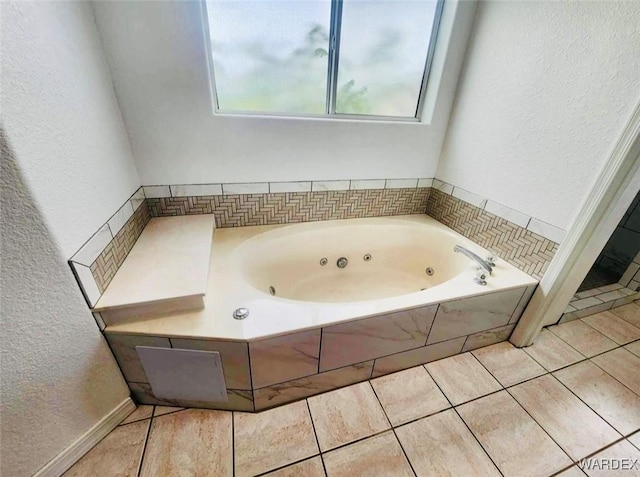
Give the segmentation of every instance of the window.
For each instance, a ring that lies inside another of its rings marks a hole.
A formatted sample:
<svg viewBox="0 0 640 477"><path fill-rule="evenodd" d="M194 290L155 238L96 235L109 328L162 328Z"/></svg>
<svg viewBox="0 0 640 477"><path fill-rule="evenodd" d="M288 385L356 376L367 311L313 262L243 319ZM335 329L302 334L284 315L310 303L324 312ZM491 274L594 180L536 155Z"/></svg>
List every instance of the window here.
<svg viewBox="0 0 640 477"><path fill-rule="evenodd" d="M418 121L420 114L443 1L444 0L208 0L206 4L211 50L211 62L216 110L223 113L239 113L292 116L385 119Z"/></svg>

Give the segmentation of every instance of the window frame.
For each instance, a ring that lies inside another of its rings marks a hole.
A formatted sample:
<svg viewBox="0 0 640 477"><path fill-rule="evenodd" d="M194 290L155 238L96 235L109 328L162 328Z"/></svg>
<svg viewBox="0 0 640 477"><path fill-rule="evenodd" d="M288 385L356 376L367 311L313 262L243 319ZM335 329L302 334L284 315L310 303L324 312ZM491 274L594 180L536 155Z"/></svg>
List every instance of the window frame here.
<svg viewBox="0 0 640 477"><path fill-rule="evenodd" d="M445 0L437 0L429 43L415 115L411 117L358 114L336 113L337 85L340 43L340 33L342 25L342 10L343 0L331 0L331 10L327 77L326 112L322 114L304 114L271 112L230 110L221 110L219 106L216 83L208 15L208 0L201 0L202 14L209 79L210 91L215 115L228 116L266 118L270 117L300 119L347 120L406 123L421 123L427 92L433 60L439 35L444 8Z"/></svg>

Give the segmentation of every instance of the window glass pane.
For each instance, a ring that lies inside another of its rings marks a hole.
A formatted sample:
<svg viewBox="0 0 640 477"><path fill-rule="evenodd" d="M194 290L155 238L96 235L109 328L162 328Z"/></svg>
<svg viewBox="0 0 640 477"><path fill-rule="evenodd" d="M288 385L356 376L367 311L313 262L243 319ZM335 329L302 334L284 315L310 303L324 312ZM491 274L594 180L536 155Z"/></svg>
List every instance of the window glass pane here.
<svg viewBox="0 0 640 477"><path fill-rule="evenodd" d="M207 3L217 97L220 110L320 114L326 113L327 62L328 58L331 3L327 0L262 1L232 0L209 0Z"/></svg>
<svg viewBox="0 0 640 477"><path fill-rule="evenodd" d="M340 113L411 117L415 117L437 2L426 0L344 0L343 6L336 101L336 112Z"/></svg>

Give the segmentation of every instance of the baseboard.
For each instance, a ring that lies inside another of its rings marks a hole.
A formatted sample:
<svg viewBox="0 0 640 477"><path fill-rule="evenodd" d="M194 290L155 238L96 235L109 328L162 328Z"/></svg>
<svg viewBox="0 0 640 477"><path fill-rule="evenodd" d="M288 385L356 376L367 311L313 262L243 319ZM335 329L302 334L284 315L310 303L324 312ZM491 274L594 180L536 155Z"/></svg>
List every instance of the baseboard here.
<svg viewBox="0 0 640 477"><path fill-rule="evenodd" d="M33 477L59 477L106 436L110 432L132 412L136 409L136 405L129 396L121 403L59 454L38 471Z"/></svg>

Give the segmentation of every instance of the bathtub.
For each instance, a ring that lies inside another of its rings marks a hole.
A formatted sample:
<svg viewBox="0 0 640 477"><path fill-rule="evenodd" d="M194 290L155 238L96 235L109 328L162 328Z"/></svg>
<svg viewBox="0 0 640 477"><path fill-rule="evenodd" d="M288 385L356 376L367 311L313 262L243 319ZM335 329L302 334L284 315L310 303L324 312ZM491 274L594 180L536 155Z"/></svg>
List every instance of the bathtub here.
<svg viewBox="0 0 640 477"><path fill-rule="evenodd" d="M454 245L461 245L483 257L489 252L426 215L404 216L220 229L214 231L208 286L204 309L109 326L104 331L139 402L243 410L258 410L309 395L309 390L324 391L509 338L538 281L499 258L485 286L475 283L477 265L461 253L454 253ZM131 359L131 350L138 344L220 352L228 389L236 400L243 396L243 406L230 404L158 400L137 368L134 379L129 377L121 362ZM234 319L235 310L249 310L245 319Z"/></svg>

